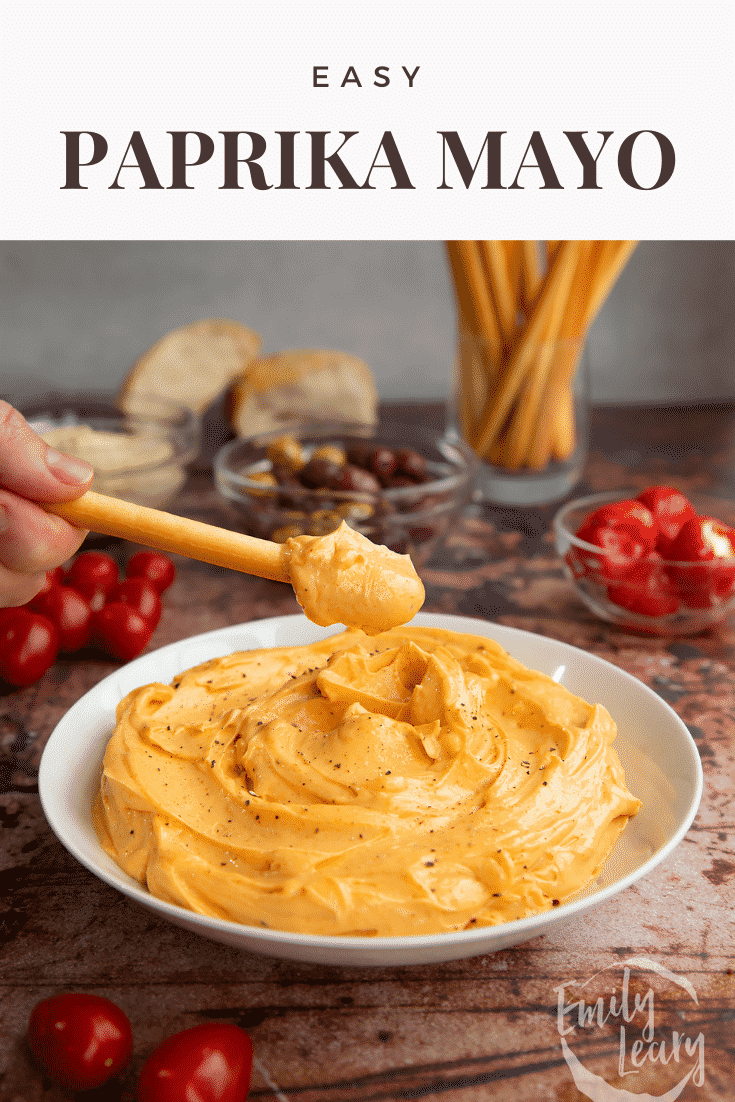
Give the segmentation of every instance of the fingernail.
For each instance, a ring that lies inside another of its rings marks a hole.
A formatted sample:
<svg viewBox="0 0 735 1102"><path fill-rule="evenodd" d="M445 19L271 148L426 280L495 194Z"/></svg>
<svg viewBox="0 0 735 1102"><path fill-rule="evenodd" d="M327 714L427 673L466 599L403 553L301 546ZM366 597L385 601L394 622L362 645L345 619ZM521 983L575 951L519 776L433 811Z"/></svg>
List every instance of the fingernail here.
<svg viewBox="0 0 735 1102"><path fill-rule="evenodd" d="M46 464L50 471L61 481L67 484L81 484L86 482L92 477L94 470L92 466L85 461L62 453L53 448L48 447L46 455Z"/></svg>

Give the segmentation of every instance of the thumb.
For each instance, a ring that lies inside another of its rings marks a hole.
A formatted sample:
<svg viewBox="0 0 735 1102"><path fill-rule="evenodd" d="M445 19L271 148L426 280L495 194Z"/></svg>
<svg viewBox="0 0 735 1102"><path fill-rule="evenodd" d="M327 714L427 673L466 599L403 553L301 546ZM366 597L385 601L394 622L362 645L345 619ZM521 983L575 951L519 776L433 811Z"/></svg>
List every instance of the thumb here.
<svg viewBox="0 0 735 1102"><path fill-rule="evenodd" d="M88 489L94 475L93 466L80 459L64 455L51 447L31 429L22 414L6 402L0 399L0 486L28 500L39 502L58 502L73 499Z"/></svg>

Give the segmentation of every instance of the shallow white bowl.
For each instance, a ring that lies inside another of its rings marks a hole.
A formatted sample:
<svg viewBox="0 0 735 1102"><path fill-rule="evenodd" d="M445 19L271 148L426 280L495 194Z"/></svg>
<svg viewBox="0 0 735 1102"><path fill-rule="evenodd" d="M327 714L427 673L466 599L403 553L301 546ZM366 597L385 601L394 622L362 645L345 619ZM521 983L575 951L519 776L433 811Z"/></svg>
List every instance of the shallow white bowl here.
<svg viewBox="0 0 735 1102"><path fill-rule="evenodd" d="M106 744L114 728L116 704L132 688L154 681L167 683L182 671L208 659L244 649L306 643L334 634L339 628L318 628L301 615L271 618L209 632L146 654L101 681L72 707L53 731L41 759L39 782L41 802L52 829L69 852L98 877L163 918L200 935L238 948L281 958L332 965L395 966L440 962L493 952L546 933L567 920L609 900L662 862L686 833L696 813L702 792L702 770L697 748L684 723L660 697L633 676L595 656L552 639L471 618L421 612L412 623L491 637L525 665L550 675L583 699L605 705L619 726L615 745L623 764L629 789L643 801L643 808L628 825L597 880L577 896L552 911L502 925L446 934L399 937L328 937L258 928L202 916L156 899L119 868L100 848L91 822L91 807Z"/></svg>

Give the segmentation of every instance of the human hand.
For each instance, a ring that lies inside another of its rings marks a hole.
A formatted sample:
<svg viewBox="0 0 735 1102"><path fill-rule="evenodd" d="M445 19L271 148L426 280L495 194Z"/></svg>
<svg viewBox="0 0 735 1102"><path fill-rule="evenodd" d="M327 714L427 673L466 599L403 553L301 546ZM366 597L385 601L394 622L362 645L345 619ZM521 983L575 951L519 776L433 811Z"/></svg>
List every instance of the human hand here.
<svg viewBox="0 0 735 1102"><path fill-rule="evenodd" d="M95 471L88 463L62 454L49 446L30 427L21 414L5 401L0 400L0 607L23 605L39 591L46 571L62 564L77 551L87 533L42 509L37 502L62 502L77 498L89 488Z"/></svg>

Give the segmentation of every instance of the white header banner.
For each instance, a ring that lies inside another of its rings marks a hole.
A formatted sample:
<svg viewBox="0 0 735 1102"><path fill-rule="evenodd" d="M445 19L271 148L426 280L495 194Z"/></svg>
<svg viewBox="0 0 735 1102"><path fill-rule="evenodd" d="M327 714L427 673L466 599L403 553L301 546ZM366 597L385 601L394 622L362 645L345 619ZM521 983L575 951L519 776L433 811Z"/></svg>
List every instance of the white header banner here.
<svg viewBox="0 0 735 1102"><path fill-rule="evenodd" d="M600 4L522 0L516 3L371 3L349 8L342 3L154 3L19 5L5 13L3 74L5 117L1 171L4 239L168 239L733 238L732 48L735 5L730 0L683 6L657 0Z"/></svg>

